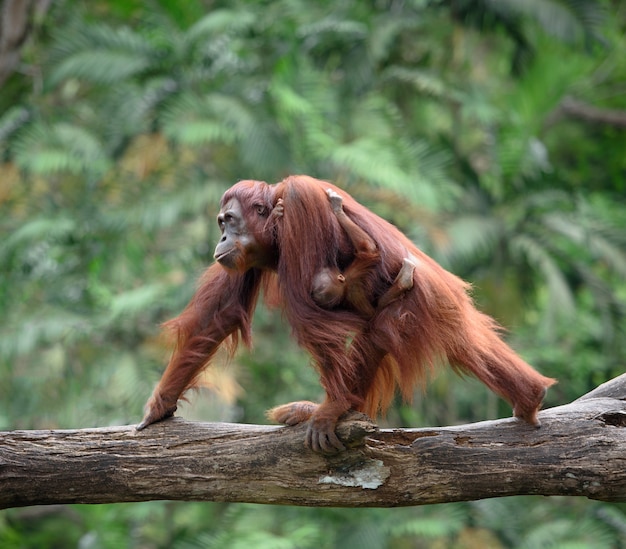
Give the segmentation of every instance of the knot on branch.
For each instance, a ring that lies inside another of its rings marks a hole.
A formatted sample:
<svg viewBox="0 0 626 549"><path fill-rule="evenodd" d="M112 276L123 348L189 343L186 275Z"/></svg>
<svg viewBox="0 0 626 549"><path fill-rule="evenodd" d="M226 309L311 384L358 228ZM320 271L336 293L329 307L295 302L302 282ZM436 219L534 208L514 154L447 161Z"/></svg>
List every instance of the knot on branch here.
<svg viewBox="0 0 626 549"><path fill-rule="evenodd" d="M365 439L377 432L379 429L372 419L362 413L354 411L350 411L341 417L336 429L337 436L348 449L362 447L365 445Z"/></svg>
<svg viewBox="0 0 626 549"><path fill-rule="evenodd" d="M610 411L600 415L599 418L601 421L607 425L618 427L626 427L626 412L622 411Z"/></svg>

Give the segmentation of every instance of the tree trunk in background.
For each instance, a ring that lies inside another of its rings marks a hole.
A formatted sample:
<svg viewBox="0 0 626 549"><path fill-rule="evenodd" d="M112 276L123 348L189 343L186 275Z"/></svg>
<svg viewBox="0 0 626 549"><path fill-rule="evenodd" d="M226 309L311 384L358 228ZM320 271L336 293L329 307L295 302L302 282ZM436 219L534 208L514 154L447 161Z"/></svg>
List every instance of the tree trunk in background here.
<svg viewBox="0 0 626 549"><path fill-rule="evenodd" d="M41 17L49 8L51 0L2 0L0 4L0 87L5 82L18 65L21 53L21 49L31 33L35 14Z"/></svg>

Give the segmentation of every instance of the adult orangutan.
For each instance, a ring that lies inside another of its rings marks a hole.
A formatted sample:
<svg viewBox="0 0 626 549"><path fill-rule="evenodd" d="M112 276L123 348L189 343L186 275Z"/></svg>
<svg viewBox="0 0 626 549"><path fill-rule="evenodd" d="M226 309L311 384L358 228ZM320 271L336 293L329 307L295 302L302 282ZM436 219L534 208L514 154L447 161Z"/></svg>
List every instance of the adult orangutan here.
<svg viewBox="0 0 626 549"><path fill-rule="evenodd" d="M437 264L394 227L365 208L339 188L307 176L292 176L272 186L260 181L240 181L223 194L218 223L223 234L215 250L215 262L202 275L197 291L184 311L165 325L176 335L176 346L167 368L149 400L140 429L174 414L180 395L193 386L198 375L225 341L233 352L240 338L249 346L251 318L261 287L268 302L281 305L299 344L311 353L327 396L321 405L306 401L288 403L268 411L270 419L290 425L308 421L305 444L317 452L330 453L344 449L334 430L339 417L352 408L374 417L388 408L397 385L405 398L409 399L415 387L435 365L446 359L456 371L474 375L512 405L514 415L538 427L537 414L548 387L556 381L539 374L502 341L496 321L476 309L468 295L469 285ZM361 269L358 262L366 262L357 252L354 234L350 236L335 207L329 207L328 189L342 198L344 215L366 233L375 246L374 259ZM346 290L352 289L352 295L342 294L337 303L328 303L313 294L320 285L319 275L329 268L331 273L354 274ZM408 257L413 271L413 286L398 283L397 278ZM364 310L355 302L364 300L371 305ZM381 304L391 290L394 299Z"/></svg>

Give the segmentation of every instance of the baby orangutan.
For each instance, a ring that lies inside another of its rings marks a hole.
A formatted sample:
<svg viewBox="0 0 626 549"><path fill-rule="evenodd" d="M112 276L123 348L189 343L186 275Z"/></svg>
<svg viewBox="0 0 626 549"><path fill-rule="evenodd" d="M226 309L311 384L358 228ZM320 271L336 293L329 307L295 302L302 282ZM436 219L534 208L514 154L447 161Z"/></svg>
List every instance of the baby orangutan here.
<svg viewBox="0 0 626 549"><path fill-rule="evenodd" d="M370 293L365 286L365 275L376 267L380 260L380 255L373 239L360 227L347 216L343 208L343 198L331 189L326 190L334 213L342 228L346 233L355 250L355 258L343 273L336 267L327 267L318 272L313 279L312 297L317 304L324 308L331 309L342 304L350 306L367 318L371 318L375 311ZM377 309L387 306L413 287L413 273L416 265L410 258L405 258L398 274L392 285L378 300Z"/></svg>

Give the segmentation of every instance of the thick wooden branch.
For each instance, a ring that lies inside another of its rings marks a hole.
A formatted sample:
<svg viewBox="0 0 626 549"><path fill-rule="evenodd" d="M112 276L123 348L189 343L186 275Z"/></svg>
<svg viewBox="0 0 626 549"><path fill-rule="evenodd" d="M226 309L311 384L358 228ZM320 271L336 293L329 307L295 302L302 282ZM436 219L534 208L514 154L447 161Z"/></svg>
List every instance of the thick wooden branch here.
<svg viewBox="0 0 626 549"><path fill-rule="evenodd" d="M0 508L57 503L111 503L162 499L179 500L247 502L320 506L403 506L528 494L584 496L603 501L626 501L626 373L568 405L546 410L539 415L543 426L538 430L512 418L451 427L411 429L379 429L361 417L344 421L338 429L341 438L348 443L351 449L332 457L319 456L303 448L304 428L229 424L190 423L176 418L137 432L132 426L74 430L0 432Z"/></svg>

